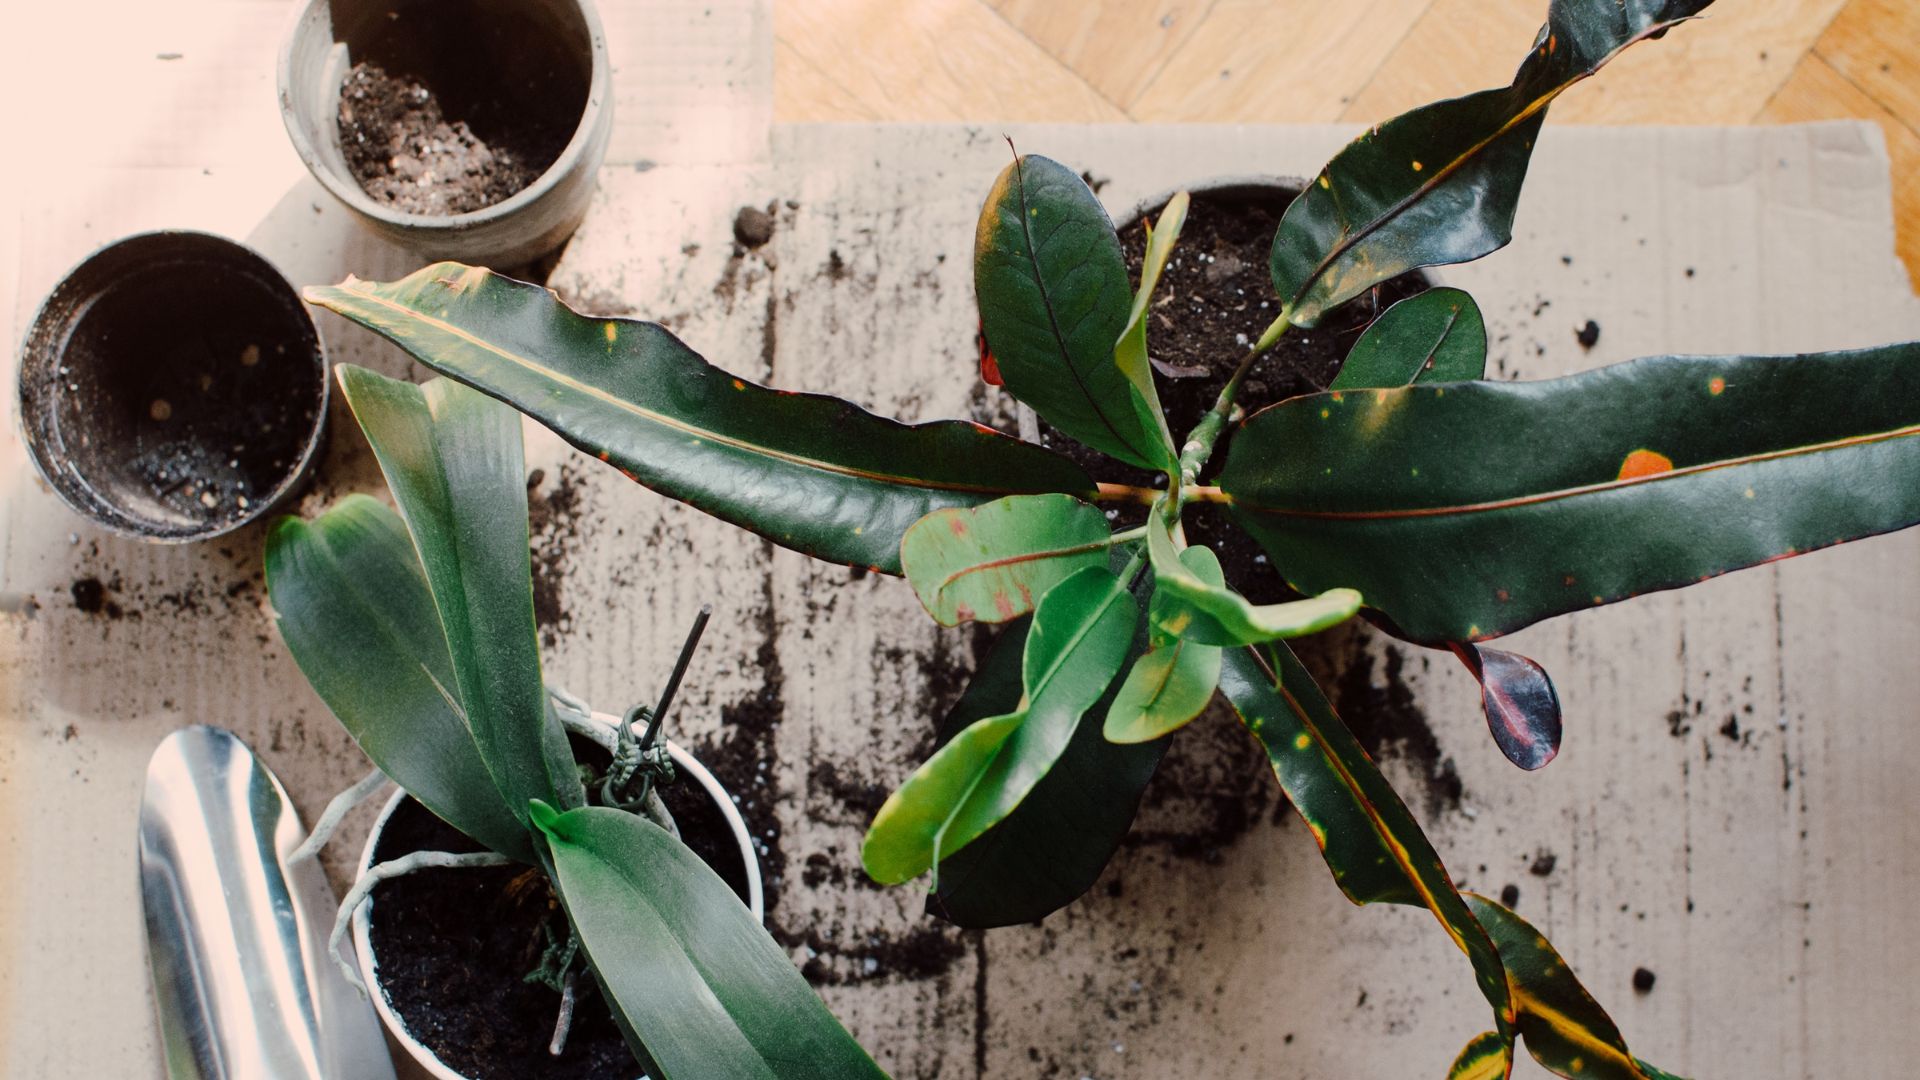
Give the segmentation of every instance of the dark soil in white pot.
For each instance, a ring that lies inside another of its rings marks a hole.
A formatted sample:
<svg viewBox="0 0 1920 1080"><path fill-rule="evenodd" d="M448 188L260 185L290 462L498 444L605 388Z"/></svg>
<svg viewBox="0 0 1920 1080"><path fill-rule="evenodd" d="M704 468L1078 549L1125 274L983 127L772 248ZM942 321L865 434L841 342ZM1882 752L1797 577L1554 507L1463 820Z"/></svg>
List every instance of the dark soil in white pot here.
<svg viewBox="0 0 1920 1080"><path fill-rule="evenodd" d="M522 978L536 966L546 942L547 926L565 933L557 901L544 876L530 867L430 869L382 883L375 891L368 929L382 986L410 1034L448 1066L475 1080L633 1080L640 1072L603 999L591 992L580 1001L564 1054L556 1058L547 1053L560 998L551 988ZM746 901L748 885L733 832L704 789L687 777L661 790L684 841ZM473 851L479 847L409 798L391 816L374 855L379 862L418 850ZM581 979L578 988L586 992L591 980Z"/></svg>

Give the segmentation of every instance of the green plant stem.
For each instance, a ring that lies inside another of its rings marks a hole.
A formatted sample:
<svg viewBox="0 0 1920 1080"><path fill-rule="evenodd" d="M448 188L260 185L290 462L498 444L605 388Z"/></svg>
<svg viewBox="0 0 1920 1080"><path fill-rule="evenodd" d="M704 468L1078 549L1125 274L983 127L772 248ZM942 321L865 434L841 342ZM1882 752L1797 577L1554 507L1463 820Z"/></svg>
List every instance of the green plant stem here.
<svg viewBox="0 0 1920 1080"><path fill-rule="evenodd" d="M1193 499L1187 492L1196 487L1198 475L1208 461L1231 412L1239 389L1255 361L1275 345L1291 326L1287 313L1283 312L1270 325L1242 360L1222 390L1214 405L1200 420L1189 434L1183 446L1179 461L1180 474L1177 478L1177 509Z"/></svg>

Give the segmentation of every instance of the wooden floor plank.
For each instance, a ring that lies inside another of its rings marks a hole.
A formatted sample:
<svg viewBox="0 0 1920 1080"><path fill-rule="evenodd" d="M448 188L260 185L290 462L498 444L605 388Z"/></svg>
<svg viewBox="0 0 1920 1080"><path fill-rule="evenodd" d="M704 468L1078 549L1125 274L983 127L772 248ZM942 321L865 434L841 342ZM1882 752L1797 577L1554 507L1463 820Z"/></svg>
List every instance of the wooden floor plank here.
<svg viewBox="0 0 1920 1080"><path fill-rule="evenodd" d="M1338 119L1349 102L1393 48L1401 29L1411 24L1432 0L1352 0L1331 4L1321 0L1219 0L1128 110L1137 120L1157 122L1323 122Z"/></svg>
<svg viewBox="0 0 1920 1080"><path fill-rule="evenodd" d="M1817 41L1813 49L1827 63L1909 128L1920 130L1920 4L1912 0L1851 0Z"/></svg>
<svg viewBox="0 0 1920 1080"><path fill-rule="evenodd" d="M988 0L1007 21L1079 75L1105 98L1123 108L1130 107L1179 47L1190 38L1216 0L1106 0L1100 3L1063 3L1058 0Z"/></svg>
<svg viewBox="0 0 1920 1080"><path fill-rule="evenodd" d="M863 119L879 121L1028 121L1095 122L1126 120L1125 114L1072 71L999 16L981 0L919 0L905 4L889 0L838 0L831 2L775 4L776 69L774 114L777 120Z"/></svg>
<svg viewBox="0 0 1920 1080"><path fill-rule="evenodd" d="M1787 83L1755 118L1764 123L1784 123L1847 118L1869 119L1878 122L1886 137L1891 162L1898 251L1912 282L1920 286L1920 133L1906 125L1819 54L1811 53L1802 60Z"/></svg>
<svg viewBox="0 0 1920 1080"><path fill-rule="evenodd" d="M1636 46L1554 105L1552 119L1559 122L1621 124L1745 124L1788 78L1797 62L1839 10L1844 0L1752 0L1748 3L1717 5L1693 25L1679 27L1661 40ZM1368 122L1390 117L1425 102L1505 83L1541 24L1543 5L1536 0L1437 0L1413 26L1343 116Z"/></svg>

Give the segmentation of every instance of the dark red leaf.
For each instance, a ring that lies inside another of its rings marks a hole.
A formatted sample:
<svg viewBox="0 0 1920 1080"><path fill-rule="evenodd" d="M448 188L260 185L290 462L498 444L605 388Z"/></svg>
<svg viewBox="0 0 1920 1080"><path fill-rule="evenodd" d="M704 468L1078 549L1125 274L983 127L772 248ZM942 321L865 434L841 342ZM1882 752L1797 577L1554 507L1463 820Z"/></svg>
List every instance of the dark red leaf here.
<svg viewBox="0 0 1920 1080"><path fill-rule="evenodd" d="M1559 698L1550 677L1535 660L1513 653L1466 643L1452 643L1451 648L1481 684L1483 708L1494 739L1508 759L1525 770L1541 769L1557 755L1562 735L1562 719Z"/></svg>

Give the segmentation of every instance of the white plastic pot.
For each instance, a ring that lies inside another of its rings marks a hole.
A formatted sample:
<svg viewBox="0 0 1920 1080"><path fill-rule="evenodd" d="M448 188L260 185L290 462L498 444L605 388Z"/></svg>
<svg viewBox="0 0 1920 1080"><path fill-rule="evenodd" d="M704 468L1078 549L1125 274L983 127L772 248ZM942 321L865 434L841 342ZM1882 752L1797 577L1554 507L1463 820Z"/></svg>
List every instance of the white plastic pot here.
<svg viewBox="0 0 1920 1080"><path fill-rule="evenodd" d="M378 975L379 963L370 941L370 917L376 898L371 898L356 911L352 921L352 933L362 980L368 988L376 1011L393 1038L427 1073L438 1080L471 1080L441 1061L430 1049L411 1035L391 1003ZM669 740L665 744L677 771L699 784L719 807L732 830L742 858L748 884L748 905L755 921L764 921L764 895L760 864L745 823L729 793L709 771L681 747ZM374 861L374 856L388 822L407 794L398 790L385 803L371 831L360 860L359 872L363 877ZM617 726L617 718L596 712L593 718L612 728Z"/></svg>

